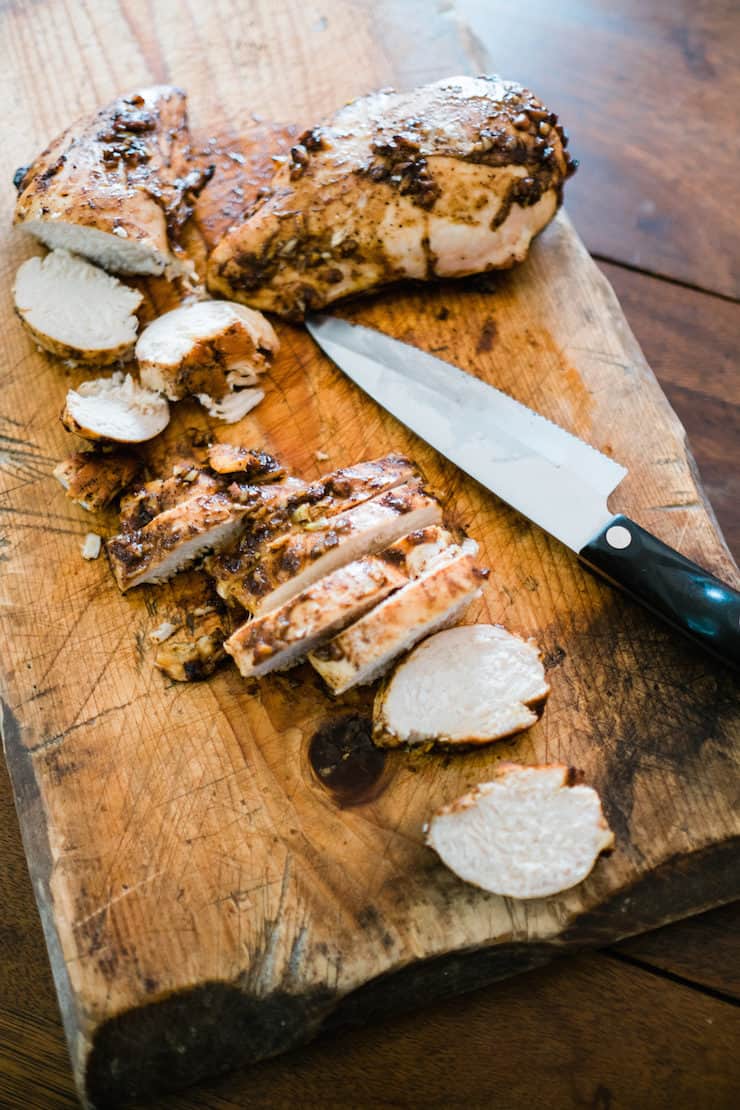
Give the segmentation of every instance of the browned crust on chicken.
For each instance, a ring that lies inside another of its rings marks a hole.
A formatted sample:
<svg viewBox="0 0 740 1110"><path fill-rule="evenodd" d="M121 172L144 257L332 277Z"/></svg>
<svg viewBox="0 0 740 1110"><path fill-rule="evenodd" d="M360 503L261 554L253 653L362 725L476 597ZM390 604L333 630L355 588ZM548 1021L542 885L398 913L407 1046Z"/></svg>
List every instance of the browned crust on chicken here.
<svg viewBox="0 0 740 1110"><path fill-rule="evenodd" d="M112 452L104 455L93 452L81 452L73 455L58 464L53 473L65 490L67 497L85 509L94 512L107 508L115 498L134 482L142 466L141 460L131 453L123 452Z"/></svg>
<svg viewBox="0 0 740 1110"><path fill-rule="evenodd" d="M120 508L120 530L124 533L140 530L159 514L198 494L212 494L223 492L226 484L223 479L193 462L175 465L172 475L164 479L155 479L145 483L121 499Z"/></svg>
<svg viewBox="0 0 740 1110"><path fill-rule="evenodd" d="M154 653L154 665L175 682L200 681L210 676L226 658L223 643L233 630L236 616L218 596L209 578L201 571L193 570L180 573L170 582L158 587L151 587L151 608L155 608L160 622L150 635Z"/></svg>
<svg viewBox="0 0 740 1110"><path fill-rule="evenodd" d="M219 474L238 476L244 483L255 484L274 481L285 476L285 470L272 455L260 450L226 443L214 443L208 447L208 461L211 469Z"/></svg>

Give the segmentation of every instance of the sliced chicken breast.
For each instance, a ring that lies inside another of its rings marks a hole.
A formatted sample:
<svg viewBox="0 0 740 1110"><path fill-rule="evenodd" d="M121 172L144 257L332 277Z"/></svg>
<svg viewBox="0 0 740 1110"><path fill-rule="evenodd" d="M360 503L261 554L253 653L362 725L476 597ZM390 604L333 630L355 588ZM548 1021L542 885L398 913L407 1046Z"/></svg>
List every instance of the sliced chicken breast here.
<svg viewBox="0 0 740 1110"><path fill-rule="evenodd" d="M216 403L238 388L255 386L279 347L278 339L271 325L262 314L239 304L222 301L201 301L179 307L157 318L141 334L136 344L136 353L142 384L163 393L172 401L192 395L207 394Z"/></svg>
<svg viewBox="0 0 740 1110"><path fill-rule="evenodd" d="M163 582L191 564L208 551L217 550L227 544L243 525L244 509L222 493L196 495L160 513L140 530L117 535L108 541L107 547L110 564L122 592L147 582Z"/></svg>
<svg viewBox="0 0 740 1110"><path fill-rule="evenodd" d="M237 476L247 483L258 483L275 481L285 476L285 470L272 455L262 451L228 443L213 443L208 448L208 461L210 468L219 474Z"/></svg>
<svg viewBox="0 0 740 1110"><path fill-rule="evenodd" d="M526 89L497 77L459 76L403 93L385 90L350 102L327 122L304 133L292 149L290 158L278 169L268 193L216 247L209 260L208 287L225 296L293 319L343 297L404 278L423 279L454 277L512 265L526 256L532 238L551 220L561 202L564 181L575 166L566 152L567 137L554 115Z"/></svg>
<svg viewBox="0 0 740 1110"><path fill-rule="evenodd" d="M210 676L225 659L224 641L233 630L235 616L217 595L208 576L198 570L191 570L179 574L171 581L157 588L153 600L160 623L148 636L154 651L154 665L174 681L199 681Z"/></svg>
<svg viewBox="0 0 740 1110"><path fill-rule="evenodd" d="M141 529L159 514L196 495L206 495L223 492L226 483L222 478L193 463L193 465L177 465L169 477L162 479L157 479L144 483L122 498L120 505L120 530L125 533Z"/></svg>
<svg viewBox="0 0 740 1110"><path fill-rule="evenodd" d="M370 684L383 675L396 658L425 637L460 620L470 604L480 592L480 574L473 560L478 546L470 539L459 545L454 545L432 558L424 571L414 580L392 595L325 645L309 655L309 660L333 693L339 695L356 686Z"/></svg>
<svg viewBox="0 0 740 1110"><path fill-rule="evenodd" d="M59 463L53 472L53 476L59 481L69 498L86 510L94 512L107 508L115 498L133 483L141 468L141 461L133 455L125 452L114 452L103 454L92 452L82 452L73 455Z"/></svg>
<svg viewBox="0 0 740 1110"><path fill-rule="evenodd" d="M251 568L234 587L232 594L249 612L257 615L275 609L328 573L365 555L378 552L405 534L441 520L441 510L437 501L425 493L420 483L408 483L329 519L296 525L288 532L258 545Z"/></svg>
<svg viewBox="0 0 740 1110"><path fill-rule="evenodd" d="M83 259L60 249L51 252L44 258L29 258L17 271L14 289L15 309L25 327L40 345L57 356L78 362L106 365L131 357L138 328L136 313L143 299L142 294Z"/></svg>
<svg viewBox="0 0 740 1110"><path fill-rule="evenodd" d="M375 698L373 738L377 746L465 747L486 744L528 728L538 720L536 707L540 707L549 693L539 649L498 626L473 625L449 629L425 639L396 669Z"/></svg>
<svg viewBox="0 0 740 1110"><path fill-rule="evenodd" d="M326 575L277 608L242 625L225 644L226 652L231 653L243 677L260 677L275 670L284 670L294 665L347 625L356 620L395 590L406 584L433 553L438 553L453 542L450 533L435 525L407 535L377 555L366 556Z"/></svg>
<svg viewBox="0 0 740 1110"><path fill-rule="evenodd" d="M547 897L576 886L590 873L599 854L613 847L614 836L605 819L598 793L591 787L577 783L568 767L559 764L527 767L511 763L498 763L491 779L435 813L425 830L427 844L436 851L444 863L462 879L492 893L519 899Z"/></svg>
<svg viewBox="0 0 740 1110"><path fill-rule="evenodd" d="M168 402L158 394L140 387L131 377L118 372L109 377L83 382L77 389L68 391L65 407L61 419L67 430L87 440L103 442L139 443L153 438L162 432L169 422L170 415Z"/></svg>
<svg viewBox="0 0 740 1110"><path fill-rule="evenodd" d="M19 193L13 221L50 247L67 249L117 273L160 274L168 267L179 268L172 241L192 209L193 198L209 178L209 168L198 164L192 154L187 123L185 93L171 86L157 86L122 96L94 115L81 119L52 142L33 164L18 171L15 179Z"/></svg>

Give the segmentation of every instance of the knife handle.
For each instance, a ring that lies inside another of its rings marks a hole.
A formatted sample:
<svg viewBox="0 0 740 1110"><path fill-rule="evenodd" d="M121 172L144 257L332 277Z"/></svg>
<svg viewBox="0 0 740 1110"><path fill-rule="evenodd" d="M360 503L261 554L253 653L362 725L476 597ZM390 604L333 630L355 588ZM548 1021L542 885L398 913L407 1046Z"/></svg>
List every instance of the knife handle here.
<svg viewBox="0 0 740 1110"><path fill-rule="evenodd" d="M624 515L617 515L579 553L579 558L590 568L624 590L646 607L730 665L740 668L740 593L665 544Z"/></svg>

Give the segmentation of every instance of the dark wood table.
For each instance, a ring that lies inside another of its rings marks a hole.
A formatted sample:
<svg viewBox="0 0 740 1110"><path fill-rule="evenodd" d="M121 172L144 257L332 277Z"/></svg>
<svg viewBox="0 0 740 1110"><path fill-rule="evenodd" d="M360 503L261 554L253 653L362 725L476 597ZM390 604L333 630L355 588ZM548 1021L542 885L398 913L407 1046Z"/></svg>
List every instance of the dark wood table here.
<svg viewBox="0 0 740 1110"><path fill-rule="evenodd" d="M569 212L614 287L649 361L686 428L704 483L731 548L740 553L740 380L737 345L740 334L740 229L737 182L740 123L740 8L735 0L662 3L658 0L530 0L526 3L494 0L397 0L380 6L396 34L387 47L396 52L412 39L415 19L444 16L448 33L462 35L476 70L498 71L530 85L567 120L582 168L567 192ZM738 906L730 906L596 953L562 961L484 990L361 1030L330 1034L302 1051L158 1102L161 1107L430 1106L712 1108L736 1106L740 1097L740 951ZM76 1100L43 939L24 860L8 781L3 767L0 786L0 1106L14 1108L75 1106ZM2 5L0 41L14 52L2 68L7 83L6 110L13 110L12 73L42 41L51 7L58 16L64 5L37 2ZM146 26L155 16L156 3L121 2L150 76L160 77L146 50ZM234 39L248 16L248 4L234 4Z"/></svg>

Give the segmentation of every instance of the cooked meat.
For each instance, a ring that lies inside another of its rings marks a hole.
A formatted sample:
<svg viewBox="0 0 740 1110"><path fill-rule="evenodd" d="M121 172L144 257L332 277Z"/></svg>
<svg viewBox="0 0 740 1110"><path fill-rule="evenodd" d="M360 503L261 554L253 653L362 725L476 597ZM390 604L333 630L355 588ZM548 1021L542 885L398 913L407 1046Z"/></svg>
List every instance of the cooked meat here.
<svg viewBox="0 0 740 1110"><path fill-rule="evenodd" d="M141 388L130 376L118 372L109 377L84 382L76 389L68 392L62 421L67 430L87 440L107 442L136 443L154 438L168 425L170 416L168 402L158 394Z"/></svg>
<svg viewBox="0 0 740 1110"><path fill-rule="evenodd" d="M381 91L344 106L329 122L304 132L275 176L269 192L217 246L209 261L208 284L213 291L292 319L346 296L404 278L455 277L509 266L525 257L532 239L551 220L561 202L563 182L574 167L565 149L567 138L556 117L527 90L494 76L449 78L405 93Z"/></svg>
<svg viewBox="0 0 740 1110"><path fill-rule="evenodd" d="M604 817L599 796L592 787L573 784L574 778L567 767L559 764L527 767L511 763L499 763L492 773L492 779L475 787L471 792L435 812L426 829L426 842L437 852L445 864L462 879L495 894L521 899L551 896L576 885L590 873L599 854L613 846L614 837Z"/></svg>
<svg viewBox="0 0 740 1110"><path fill-rule="evenodd" d="M216 593L208 577L201 571L184 571L171 581L157 588L153 599L156 604L158 616L162 618L157 628L150 633L149 638L155 648L154 664L174 681L198 681L209 676L226 657L223 645L225 639L234 629L234 617Z"/></svg>
<svg viewBox="0 0 740 1110"><path fill-rule="evenodd" d="M134 455L124 452L114 452L103 454L92 452L82 452L73 455L57 465L52 474L64 488L68 497L84 509L94 512L107 508L119 494L133 483L141 467L141 462Z"/></svg>
<svg viewBox="0 0 740 1110"><path fill-rule="evenodd" d="M292 493L284 482L273 494L261 495L258 486L229 486L230 496L248 506L250 523L234 550L209 559L206 567L216 581L218 592L225 600L238 599L251 592L244 582L251 573L261 545L265 545L268 539L289 530L294 525L313 526L323 519L330 519L418 476L418 471L410 460L397 453L333 471L310 485L302 483Z"/></svg>
<svg viewBox="0 0 740 1110"><path fill-rule="evenodd" d="M224 480L197 465L177 465L167 479L155 479L145 483L120 500L120 528L122 532L131 532L142 528L162 512L198 494L212 494L224 491Z"/></svg>
<svg viewBox="0 0 740 1110"><path fill-rule="evenodd" d="M17 175L19 193L13 221L52 248L66 248L116 273L161 274L166 267L179 268L172 247L180 228L191 212L193 198L208 179L209 171L199 167L192 157L186 114L186 96L180 89L157 85L119 98L102 110L77 122L50 144L34 163Z"/></svg>
<svg viewBox="0 0 740 1110"><path fill-rule="evenodd" d="M462 546L455 545L432 557L423 572L325 645L309 655L309 659L334 694L341 694L355 686L370 684L382 675L396 658L426 636L459 621L471 602L480 593L480 580L474 562L477 544L467 539Z"/></svg>
<svg viewBox="0 0 740 1110"><path fill-rule="evenodd" d="M262 451L225 443L214 443L208 447L208 461L211 468L219 474L230 475L240 475L246 483L272 482L285 476L285 470L274 457Z"/></svg>
<svg viewBox="0 0 740 1110"><path fill-rule="evenodd" d="M138 531L124 532L108 540L107 547L110 564L119 587L123 591L147 582L164 582L208 551L217 550L227 544L242 526L244 510L222 493L209 494L197 494L160 513Z"/></svg>
<svg viewBox="0 0 740 1110"><path fill-rule="evenodd" d="M97 559L100 554L102 543L101 536L95 533L87 533L81 549L82 557L87 561L92 561Z"/></svg>
<svg viewBox="0 0 740 1110"><path fill-rule="evenodd" d="M498 626L474 625L446 630L424 640L396 669L375 699L373 739L381 747L411 746L442 747L482 745L528 728L539 718L533 708L545 700L549 692L538 648Z"/></svg>
<svg viewBox="0 0 740 1110"><path fill-rule="evenodd" d="M142 384L163 393L172 401L191 395L207 394L215 401L221 401L236 389L257 384L260 374L269 367L271 356L277 352L279 344L273 328L262 314L244 306L223 301L202 301L177 308L157 318L143 331L136 344L136 353Z"/></svg>
<svg viewBox="0 0 740 1110"><path fill-rule="evenodd" d="M40 345L55 355L80 362L107 365L131 356L139 322L134 314L142 302L142 293L127 286L97 267L65 250L51 251L43 260L37 257L28 259L17 271L14 292L15 309L25 327Z"/></svg>
<svg viewBox="0 0 740 1110"><path fill-rule="evenodd" d="M228 394L219 402L206 393L195 394L200 403L213 418L221 420L229 424L237 423L264 399L264 390L253 388L244 388Z"/></svg>
<svg viewBox="0 0 740 1110"><path fill-rule="evenodd" d="M309 653L411 579L425 558L449 545L453 538L444 529L435 525L404 537L377 555L369 555L327 574L276 609L243 624L225 644L226 651L232 655L243 677L259 677L272 671L287 669L303 659Z"/></svg>
<svg viewBox="0 0 740 1110"><path fill-rule="evenodd" d="M287 532L257 544L250 570L232 585L231 594L252 614L261 614L277 608L323 576L365 555L378 552L404 535L441 520L441 510L437 501L425 493L419 481L401 486L329 519L296 525Z"/></svg>

